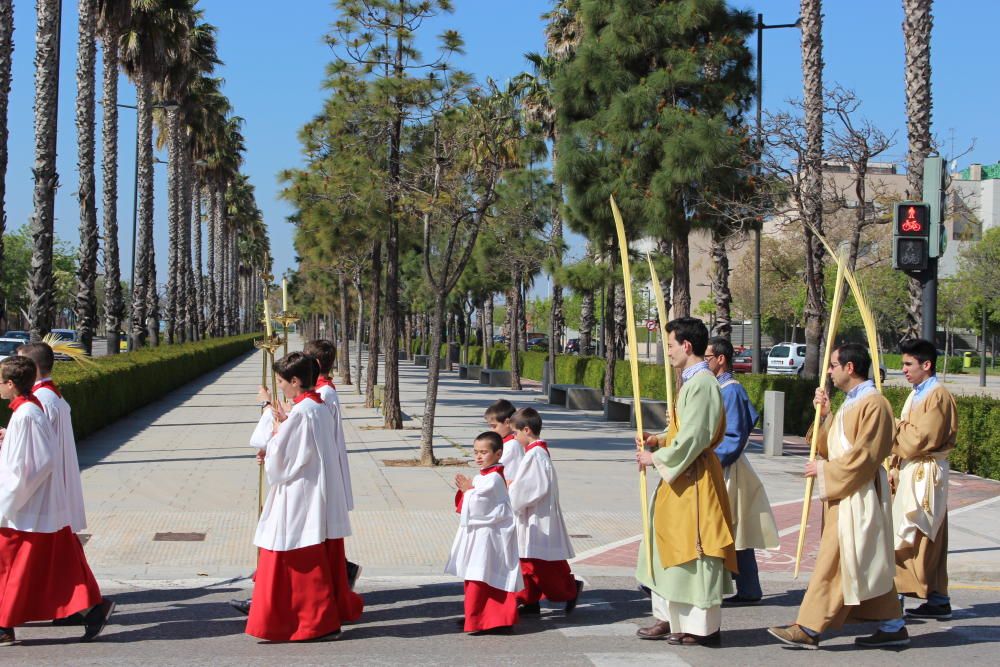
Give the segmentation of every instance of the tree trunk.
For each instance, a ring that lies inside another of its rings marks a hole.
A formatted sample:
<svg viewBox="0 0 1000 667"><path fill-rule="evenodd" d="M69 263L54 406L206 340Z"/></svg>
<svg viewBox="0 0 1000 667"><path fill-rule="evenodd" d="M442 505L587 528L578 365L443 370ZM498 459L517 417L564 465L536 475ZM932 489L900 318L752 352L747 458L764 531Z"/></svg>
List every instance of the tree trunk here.
<svg viewBox="0 0 1000 667"><path fill-rule="evenodd" d="M341 322L340 349L338 356L339 368L339 372L342 382L346 384L352 384L350 363L349 324L348 285L346 278L341 272L338 276L338 284L340 295L340 318Z"/></svg>
<svg viewBox="0 0 1000 667"><path fill-rule="evenodd" d="M801 40L806 150L803 161L803 193L805 232L807 258L806 265L807 298L805 307L807 348L803 371L803 377L815 378L826 369L819 369L819 350L825 322L824 258L822 245L813 235L812 230L823 234L822 201L823 115L824 109L821 0L801 0Z"/></svg>
<svg viewBox="0 0 1000 667"><path fill-rule="evenodd" d="M96 30L95 0L79 0L76 119L79 183L77 194L80 212L76 306L78 342L87 354L92 353L92 344L97 322L96 282L99 235L96 205L95 144Z"/></svg>
<svg viewBox="0 0 1000 667"><path fill-rule="evenodd" d="M193 238L195 297L196 303L194 327L198 338L204 337L205 333L206 286L202 260L202 186L196 177L192 186L192 217L191 221Z"/></svg>
<svg viewBox="0 0 1000 667"><path fill-rule="evenodd" d="M166 336L168 344L174 343L178 323L179 285L179 261L180 193L179 174L180 170L179 157L180 111L175 107L167 110L168 138L167 136L168 154L167 176L168 180L167 220L168 232L168 266L166 304Z"/></svg>
<svg viewBox="0 0 1000 667"><path fill-rule="evenodd" d="M107 354L118 354L120 341L119 334L124 316L124 303L121 283L118 235L119 231L117 215L118 163L118 47L116 39L108 39L103 41L102 96L103 100L102 143L102 201L104 232L105 294L104 310L105 324L107 331Z"/></svg>
<svg viewBox="0 0 1000 667"><path fill-rule="evenodd" d="M207 269L205 278L206 288L206 317L205 325L206 335L217 336L216 310L217 292L215 269L215 262L216 252L215 248L216 238L216 210L217 188L212 184L207 191L207 222L206 226L207 244Z"/></svg>
<svg viewBox="0 0 1000 667"><path fill-rule="evenodd" d="M29 310L28 315L31 341L39 341L52 327L55 314L55 284L53 272L54 202L58 180L56 165L56 144L58 101L60 14L61 3L57 0L36 0L35 106L34 115L35 136L33 174L34 178L33 211L29 224L32 241L32 254L29 272Z"/></svg>
<svg viewBox="0 0 1000 667"><path fill-rule="evenodd" d="M615 310L615 294L617 290L605 288L606 299L603 316L605 336L603 343L605 363L605 372L602 389L605 399L613 395L614 391L614 375L617 356L614 342L614 329L613 314ZM612 251L617 253L617 248Z"/></svg>
<svg viewBox="0 0 1000 667"><path fill-rule="evenodd" d="M595 311L595 296L593 290L584 290L581 296L581 317L579 337L579 354L584 355L589 354L593 345L592 338L592 333L596 322Z"/></svg>
<svg viewBox="0 0 1000 667"><path fill-rule="evenodd" d="M435 297L431 328L431 339L432 353L429 358L427 381L424 410L421 429L421 442L420 459L421 465L428 466L436 465L437 461L433 451L433 443L434 423L440 373L440 357L434 351L440 349L441 341L441 329L443 322L446 300L446 295L440 291Z"/></svg>
<svg viewBox="0 0 1000 667"><path fill-rule="evenodd" d="M618 282L615 286L615 297L613 313L614 323L614 332L613 345L616 359L622 360L625 359L625 351L627 347L627 302L625 296L625 288L623 282Z"/></svg>
<svg viewBox="0 0 1000 667"><path fill-rule="evenodd" d="M360 271L355 274L354 281L354 285L357 296L358 303L358 307L356 329L356 362L357 381L355 384L355 393L361 395L361 386L362 348L361 341L363 333L364 311L364 302Z"/></svg>
<svg viewBox="0 0 1000 667"><path fill-rule="evenodd" d="M689 238L686 232L681 232L673 240L673 299L674 317L691 317L690 263L690 253Z"/></svg>
<svg viewBox="0 0 1000 667"><path fill-rule="evenodd" d="M659 318L664 318L668 323L671 319L670 312L672 305L672 289L671 280L667 278L665 272L657 275L660 279L660 285L664 299L664 306L667 312L658 314ZM660 255L664 255L672 258L673 254L672 249L672 244L668 241L662 239L657 242L657 251ZM666 341L660 340L657 346L657 355L656 364L664 364L664 358Z"/></svg>
<svg viewBox="0 0 1000 667"><path fill-rule="evenodd" d="M13 7L12 0L0 0L0 326L6 329L9 323L6 311L7 297L2 288L4 277L4 250L3 237L5 232L6 220L5 193L6 189L6 177L8 162L8 109L11 84L11 72L13 45Z"/></svg>
<svg viewBox="0 0 1000 667"><path fill-rule="evenodd" d="M511 379L511 389L519 391L522 389L520 378L519 364L521 345L521 327L517 325L521 318L520 313L522 307L521 296L522 275L520 270L514 270L513 275L513 287L510 293L507 311L510 323L509 352Z"/></svg>
<svg viewBox="0 0 1000 667"><path fill-rule="evenodd" d="M375 407L375 388L378 382L379 337L380 324L382 257L381 239L377 239L372 242L371 258L371 299L368 341L368 361L366 381L366 397L365 406L369 408Z"/></svg>
<svg viewBox="0 0 1000 667"><path fill-rule="evenodd" d="M487 355L493 344L493 327L495 311L493 294L490 294L484 304L484 327L483 358L480 360L483 366L487 366Z"/></svg>
<svg viewBox="0 0 1000 667"><path fill-rule="evenodd" d="M730 340L732 331L731 310L732 296L729 285L729 261L725 242L719 230L715 229L712 233L711 255L713 262L712 287L715 310L715 318L716 322L713 334Z"/></svg>
<svg viewBox="0 0 1000 667"><path fill-rule="evenodd" d="M215 310L213 314L214 334L219 337L224 335L224 325L225 287L223 278L224 270L225 242L225 221L223 212L225 197L223 189L220 185L215 189L212 205L214 248L213 266L214 270L213 280L215 295Z"/></svg>

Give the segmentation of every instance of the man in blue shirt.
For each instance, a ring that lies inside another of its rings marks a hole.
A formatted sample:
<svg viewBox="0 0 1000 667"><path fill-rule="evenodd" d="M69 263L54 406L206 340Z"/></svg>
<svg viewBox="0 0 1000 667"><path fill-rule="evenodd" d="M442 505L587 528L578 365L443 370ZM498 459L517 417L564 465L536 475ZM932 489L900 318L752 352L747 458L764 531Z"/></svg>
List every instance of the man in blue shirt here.
<svg viewBox="0 0 1000 667"><path fill-rule="evenodd" d="M724 603L729 606L741 606L758 604L762 595L754 549L773 549L779 546L776 526L763 485L744 454L750 434L759 417L746 391L732 376L733 346L727 338L715 337L710 340L705 358L720 385L726 417L725 437L714 449L723 467L734 527L734 535L739 573L734 577L737 591L735 595L726 599Z"/></svg>

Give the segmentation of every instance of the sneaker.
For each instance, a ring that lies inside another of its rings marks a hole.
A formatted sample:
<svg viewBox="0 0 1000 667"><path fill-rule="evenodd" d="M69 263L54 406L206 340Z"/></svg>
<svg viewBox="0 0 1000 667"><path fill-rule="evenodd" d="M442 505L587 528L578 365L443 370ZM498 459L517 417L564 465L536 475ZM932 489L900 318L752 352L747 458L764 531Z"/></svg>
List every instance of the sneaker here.
<svg viewBox="0 0 1000 667"><path fill-rule="evenodd" d="M346 567L349 587L353 592L356 582L360 576L362 571L362 567L355 563L348 561Z"/></svg>
<svg viewBox="0 0 1000 667"><path fill-rule="evenodd" d="M13 628L6 628L0 627L0 647L11 646L16 643L15 633Z"/></svg>
<svg viewBox="0 0 1000 667"><path fill-rule="evenodd" d="M904 627L895 632L886 632L880 629L870 636L864 637L857 637L854 642L857 647L862 648L877 648L909 645L910 641L907 630Z"/></svg>
<svg viewBox="0 0 1000 667"><path fill-rule="evenodd" d="M517 611L521 615L536 615L540 614L540 605L537 601L536 603L527 603L518 605Z"/></svg>
<svg viewBox="0 0 1000 667"><path fill-rule="evenodd" d="M783 643L796 648L812 650L818 649L819 645L819 639L813 637L808 634L797 624L784 627L774 627L768 628L768 633Z"/></svg>
<svg viewBox="0 0 1000 667"><path fill-rule="evenodd" d="M229 604L232 608L241 613L248 616L250 612L251 600L241 600L233 599L229 601Z"/></svg>
<svg viewBox="0 0 1000 667"><path fill-rule="evenodd" d="M933 605L928 603L924 603L913 609L906 610L905 615L911 617L916 618L927 619L948 620L952 618L952 609L950 604L940 605Z"/></svg>
<svg viewBox="0 0 1000 667"><path fill-rule="evenodd" d="M90 609L86 614L84 618L85 632L80 641L87 642L94 640L104 629L116 606L114 601L104 598L102 602Z"/></svg>
<svg viewBox="0 0 1000 667"><path fill-rule="evenodd" d="M565 610L565 614L568 615L572 613L577 605L580 595L584 588L584 581L576 578L576 596L572 599L566 602Z"/></svg>

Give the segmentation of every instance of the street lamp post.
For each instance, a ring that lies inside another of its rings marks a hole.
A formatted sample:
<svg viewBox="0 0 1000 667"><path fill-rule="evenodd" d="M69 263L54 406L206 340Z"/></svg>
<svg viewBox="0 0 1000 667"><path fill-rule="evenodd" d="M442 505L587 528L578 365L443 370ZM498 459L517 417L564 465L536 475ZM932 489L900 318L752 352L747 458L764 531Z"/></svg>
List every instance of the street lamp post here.
<svg viewBox="0 0 1000 667"><path fill-rule="evenodd" d="M757 375L762 371L761 342L761 240L763 220L757 222L754 232L754 306L752 318L752 372ZM756 22L757 44L756 117L756 138L758 158L758 170L760 170L759 161L763 152L762 119L763 31L769 29L792 28L799 28L801 24L801 18L792 24L782 24L766 25L763 21L763 13L758 13Z"/></svg>

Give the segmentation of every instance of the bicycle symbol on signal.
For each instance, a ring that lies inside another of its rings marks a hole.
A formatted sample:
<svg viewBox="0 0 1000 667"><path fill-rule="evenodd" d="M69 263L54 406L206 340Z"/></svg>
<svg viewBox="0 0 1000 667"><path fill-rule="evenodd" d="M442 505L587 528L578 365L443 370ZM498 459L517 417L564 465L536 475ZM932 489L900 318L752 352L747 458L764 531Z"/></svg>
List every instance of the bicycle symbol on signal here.
<svg viewBox="0 0 1000 667"><path fill-rule="evenodd" d="M911 233L920 232L922 229L922 224L917 218L916 208L911 206L907 210L906 218L901 225L901 231Z"/></svg>

